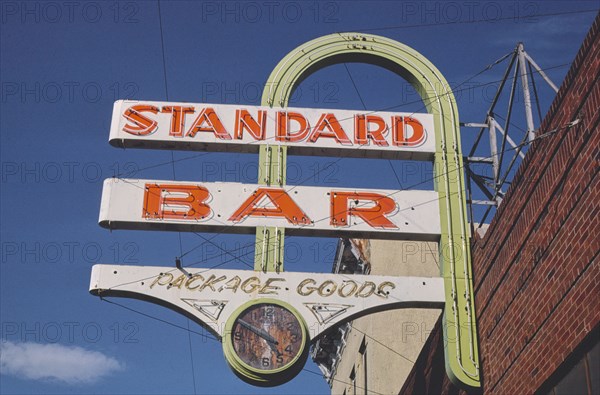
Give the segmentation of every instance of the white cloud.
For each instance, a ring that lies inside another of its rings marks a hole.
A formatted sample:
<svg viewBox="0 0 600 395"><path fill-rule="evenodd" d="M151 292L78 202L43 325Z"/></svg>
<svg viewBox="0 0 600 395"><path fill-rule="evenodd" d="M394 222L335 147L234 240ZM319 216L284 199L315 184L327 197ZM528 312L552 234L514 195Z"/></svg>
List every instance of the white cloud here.
<svg viewBox="0 0 600 395"><path fill-rule="evenodd" d="M87 350L83 348L74 346L66 346L58 344L41 344L29 342L17 343L8 341L0 344L0 373L12 375L24 379L57 381L69 384L86 384L93 383L105 376L123 369L124 365L115 359L107 356L100 352Z"/></svg>
<svg viewBox="0 0 600 395"><path fill-rule="evenodd" d="M503 29L501 34L497 34L491 42L503 48L507 48L514 47L518 42L523 41L527 51L527 47L534 46L541 49L552 49L556 52L558 46L577 49L580 45L580 41L589 29L594 19L594 13L589 14L575 15L565 15L547 18L526 18L522 20L505 22L507 29ZM578 41L574 42L575 37Z"/></svg>

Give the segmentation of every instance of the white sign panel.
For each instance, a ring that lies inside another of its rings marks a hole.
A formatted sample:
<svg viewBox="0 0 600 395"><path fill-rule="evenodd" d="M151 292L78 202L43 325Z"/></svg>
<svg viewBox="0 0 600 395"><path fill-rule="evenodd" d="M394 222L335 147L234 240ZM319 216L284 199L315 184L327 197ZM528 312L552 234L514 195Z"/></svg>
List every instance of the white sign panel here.
<svg viewBox="0 0 600 395"><path fill-rule="evenodd" d="M290 154L307 155L337 156L397 159L431 160L435 151L435 141L433 115L424 113L401 113L299 108L274 108L261 106L180 103L119 100L114 105L109 142L114 146L121 147L244 152L258 152L260 144L287 145Z"/></svg>
<svg viewBox="0 0 600 395"><path fill-rule="evenodd" d="M269 226L286 228L289 235L315 236L333 236L345 233L345 237L427 240L439 240L440 231L438 193L434 191L416 191L378 190L297 186L276 187L261 185L234 183L208 183L123 179L107 179L104 184L99 222L101 226L112 229L132 229L248 233L253 233L257 227Z"/></svg>
<svg viewBox="0 0 600 395"><path fill-rule="evenodd" d="M226 322L233 312L244 303L259 298L276 298L294 307L303 317L307 324L312 340L328 328L344 321L373 312L402 307L442 307L445 300L443 277L401 277L366 275L350 275L315 273L272 272L268 273L244 270L232 270L189 268L185 273L172 267L101 265L93 265L89 292L105 297L116 296L136 298L166 304L184 313L209 329L218 337L223 336Z"/></svg>

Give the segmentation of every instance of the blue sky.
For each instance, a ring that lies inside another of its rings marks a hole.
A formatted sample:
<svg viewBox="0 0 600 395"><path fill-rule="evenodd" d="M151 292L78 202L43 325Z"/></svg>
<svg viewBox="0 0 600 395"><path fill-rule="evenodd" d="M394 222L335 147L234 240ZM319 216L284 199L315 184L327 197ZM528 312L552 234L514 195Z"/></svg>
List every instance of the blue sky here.
<svg viewBox="0 0 600 395"><path fill-rule="evenodd" d="M323 394L330 390L311 361L295 380L274 389L253 388L236 378L225 364L220 343L167 324L102 301L88 294L89 274L93 263L170 265L180 252L177 233L105 230L96 225L103 179L119 174L133 178L172 179L171 152L155 150L120 150L107 144L112 105L115 99L166 100L177 101L259 105L262 85L279 60L298 45L327 33L361 31L386 36L415 48L432 61L453 86L467 79L524 41L526 50L558 85L562 81L596 13L573 11L598 9L598 1L442 2L344 1L219 2L161 1L165 67L163 61L157 1L5 2L0 3L0 126L2 175L1 186L0 342L2 353L0 394L68 393L123 394L155 393L250 394L262 393ZM342 64L316 72L299 86L290 104L296 107L363 109L362 101L370 111L397 105L398 111L423 111L414 91L400 78L372 65L348 64L356 89ZM302 157L290 157L289 183L398 189L389 161ZM177 180L256 182L256 154L211 154L189 159L194 153L174 152ZM236 250L240 257L235 259L193 234L182 234L182 251L190 251L183 264L207 267L226 262L222 267L243 269L252 264L253 236L218 235L214 240L222 249ZM288 238L285 270L329 272L335 250L336 239ZM457 98L462 122L482 122L505 63L474 78ZM185 328L188 320L169 310L142 302L123 299L115 302ZM395 163L395 168L404 187L428 178L426 167ZM553 91L539 83L542 114L552 101ZM473 130L463 129L463 147L471 146ZM515 128L526 126L521 112L514 113ZM189 323L191 331L204 332L195 323Z"/></svg>

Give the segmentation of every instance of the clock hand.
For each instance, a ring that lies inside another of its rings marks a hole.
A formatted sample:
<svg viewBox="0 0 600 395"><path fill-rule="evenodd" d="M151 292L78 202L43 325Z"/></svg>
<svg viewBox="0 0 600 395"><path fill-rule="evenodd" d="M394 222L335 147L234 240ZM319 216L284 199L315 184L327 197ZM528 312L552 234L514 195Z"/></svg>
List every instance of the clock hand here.
<svg viewBox="0 0 600 395"><path fill-rule="evenodd" d="M261 337L265 340L270 344L277 345L279 344L278 341L265 331L252 325L241 319L238 319L238 322L244 327L257 335Z"/></svg>
<svg viewBox="0 0 600 395"><path fill-rule="evenodd" d="M280 344L276 342L273 342L267 340L267 343L272 352L273 352L278 356L282 355L277 348L277 344Z"/></svg>

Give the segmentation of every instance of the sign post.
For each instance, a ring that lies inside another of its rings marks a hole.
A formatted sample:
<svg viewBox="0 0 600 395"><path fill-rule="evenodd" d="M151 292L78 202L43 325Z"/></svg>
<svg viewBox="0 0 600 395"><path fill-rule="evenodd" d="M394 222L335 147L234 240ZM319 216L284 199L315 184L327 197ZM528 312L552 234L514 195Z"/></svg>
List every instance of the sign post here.
<svg viewBox="0 0 600 395"><path fill-rule="evenodd" d="M481 387L476 330L469 239L457 107L452 91L441 73L427 59L409 47L384 37L355 33L327 35L303 44L284 57L269 76L260 107L203 104L116 101L109 143L120 147L259 152L259 185L138 180L106 180L103 193L99 224L112 229L144 229L257 233L254 271L201 270L183 273L173 268L95 265L89 290L95 295L132 297L159 303L187 315L222 339L225 357L236 374L254 385L273 386L291 379L303 367L310 341L334 325L376 311L405 307L439 307L443 302L446 372L456 385L471 388ZM339 235L412 240L440 240L441 278L428 278L326 275L311 275L283 272L283 247L286 228L289 235ZM421 95L428 111L424 114L390 113L286 108L291 93L304 78L323 67L349 61L368 63L385 67L409 81ZM396 159L431 160L434 164L435 191L384 191L285 186L287 153L303 155L341 155Z"/></svg>
<svg viewBox="0 0 600 395"><path fill-rule="evenodd" d="M255 256L254 263L254 269L258 271L271 272L275 271L279 272L284 270L284 248L285 228L264 226L256 228ZM259 184L270 186L274 184L279 187L283 187L286 182L287 156L287 147L280 145L273 146L269 145L261 145L259 155Z"/></svg>

